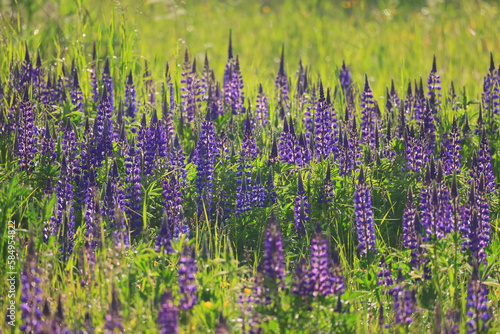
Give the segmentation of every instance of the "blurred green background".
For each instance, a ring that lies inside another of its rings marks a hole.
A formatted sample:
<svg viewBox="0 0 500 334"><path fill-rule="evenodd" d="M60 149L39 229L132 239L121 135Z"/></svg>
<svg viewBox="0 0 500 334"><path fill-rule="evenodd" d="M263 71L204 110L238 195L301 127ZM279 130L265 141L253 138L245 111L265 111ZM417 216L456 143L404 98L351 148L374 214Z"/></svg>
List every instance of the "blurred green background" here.
<svg viewBox="0 0 500 334"><path fill-rule="evenodd" d="M234 53L239 53L246 89L254 93L259 82L270 88L276 74L282 42L286 50L286 65L289 76L295 73L300 57L306 65L311 65L311 72L331 85L335 84L337 70L344 58L353 73L355 82L362 82L362 78L367 72L377 97L382 97L392 77L400 91L406 88L408 80L418 79L418 74L426 79L431 67L432 55L436 54L439 72L442 76L445 89L453 79L456 86L468 85L473 96L477 96L480 85L467 84L481 80L489 65L489 52L500 55L498 3L479 1L399 1L395 0L367 1L357 0L335 1L246 1L242 0L196 1L155 0L149 1L102 1L98 0L78 1L2 1L0 33L1 66L7 67L14 49L15 57L23 57L25 40L32 50L40 49L44 63L64 60L68 64L75 57L81 70L88 66L82 59L90 61L93 41L98 40L99 58L113 55L115 76L121 78L131 65L140 74L146 60L153 71L155 80L160 83L166 60L180 67L185 47L201 61L206 51L217 76L221 76L227 55L228 30L233 30Z"/></svg>

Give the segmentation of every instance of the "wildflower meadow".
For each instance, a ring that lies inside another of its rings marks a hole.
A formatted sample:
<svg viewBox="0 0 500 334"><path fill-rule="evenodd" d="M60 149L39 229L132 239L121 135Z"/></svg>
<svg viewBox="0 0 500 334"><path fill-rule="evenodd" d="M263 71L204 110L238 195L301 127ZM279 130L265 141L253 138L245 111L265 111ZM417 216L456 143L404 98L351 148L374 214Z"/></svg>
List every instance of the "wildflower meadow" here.
<svg viewBox="0 0 500 334"><path fill-rule="evenodd" d="M500 5L497 1L437 0L398 1L336 0L332 1L264 0L146 1L34 0L0 2L0 314L0 334L15 333L420 333L500 333L500 184Z"/></svg>

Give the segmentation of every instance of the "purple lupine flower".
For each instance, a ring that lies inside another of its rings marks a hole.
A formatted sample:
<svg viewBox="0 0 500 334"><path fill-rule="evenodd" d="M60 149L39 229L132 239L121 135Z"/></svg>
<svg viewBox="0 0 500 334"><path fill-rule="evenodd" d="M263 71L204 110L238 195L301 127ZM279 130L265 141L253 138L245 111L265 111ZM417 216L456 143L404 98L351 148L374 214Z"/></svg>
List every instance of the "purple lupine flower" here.
<svg viewBox="0 0 500 334"><path fill-rule="evenodd" d="M441 78L437 73L436 58L434 54L432 68L429 75L427 82L428 94L427 94L430 99L431 106L433 107L437 106L441 103L440 99L442 95L441 94Z"/></svg>
<svg viewBox="0 0 500 334"><path fill-rule="evenodd" d="M384 255L381 255L379 263L380 270L377 274L378 279L377 284L383 287L382 294L385 294L386 290L387 289L393 285L393 281L391 275L391 270L390 266L387 265L386 260Z"/></svg>
<svg viewBox="0 0 500 334"><path fill-rule="evenodd" d="M330 247L327 239L322 232L319 223L316 228L316 232L311 241L310 247L311 251L310 266L308 274L309 285L312 290L311 292L314 297L321 296L327 296L334 293L342 294L344 285L342 271L339 272L339 263L334 263L330 253Z"/></svg>
<svg viewBox="0 0 500 334"><path fill-rule="evenodd" d="M187 247L184 247L182 255L179 261L179 267L178 271L179 277L179 296L180 294L179 308L182 310L189 310L197 303L198 299L196 295L196 291L197 289L195 283L196 278L195 277L197 271L197 267L194 248L193 251Z"/></svg>
<svg viewBox="0 0 500 334"><path fill-rule="evenodd" d="M231 32L229 37L228 60L224 70L224 79L223 83L224 99L224 109L230 111L235 115L245 112L244 104L243 81L240 69L239 60L238 56L233 57Z"/></svg>
<svg viewBox="0 0 500 334"><path fill-rule="evenodd" d="M420 125L422 121L423 117L423 114L426 102L424 92L417 85L416 80L414 84L415 86L415 92L413 98L413 103L411 106L412 115L411 119L416 121L417 124ZM422 86L422 78L420 78L420 82Z"/></svg>
<svg viewBox="0 0 500 334"><path fill-rule="evenodd" d="M30 333L38 333L41 323L41 304L42 300L41 298L42 292L40 288L40 282L38 264L38 260L36 255L35 244L33 238L30 238L26 255L26 260L23 265L23 269L21 275L21 317L22 323L19 329L23 332Z"/></svg>
<svg viewBox="0 0 500 334"><path fill-rule="evenodd" d="M469 182L470 184L473 179L478 185L481 173L485 174L485 184L487 192L490 193L494 191L496 187L495 182L495 178L493 172L492 159L490 151L490 147L488 141L486 131L484 128L481 135L479 150L476 155L473 156L472 164L471 169L469 173L470 177ZM473 158L476 156L477 160Z"/></svg>
<svg viewBox="0 0 500 334"><path fill-rule="evenodd" d="M180 190L180 186L178 181L173 173L169 173L171 174L167 174L163 180L163 190L162 194L164 198L164 213L166 214L168 222L168 226L174 227L174 231L180 229L176 224L176 219L179 213L182 208L182 194ZM176 239L179 238L179 234L174 232L174 236Z"/></svg>
<svg viewBox="0 0 500 334"><path fill-rule="evenodd" d="M282 46L282 52L281 54L279 70L276 77L275 82L275 86L277 98L277 104L282 106L288 110L289 108L289 91L287 74L286 74L284 62L284 43Z"/></svg>
<svg viewBox="0 0 500 334"><path fill-rule="evenodd" d="M207 101L210 97L210 92L212 88L212 87L215 83L215 81L212 75L213 71L210 67L208 58L207 51L205 51L204 65L203 67L201 79L201 84L200 86L202 98L200 98L204 101Z"/></svg>
<svg viewBox="0 0 500 334"><path fill-rule="evenodd" d="M55 148L55 144L50 131L49 124L50 123L46 122L45 130L43 132L43 137L41 143L40 151L40 155L48 160L48 162L52 162L56 160L57 156L57 154Z"/></svg>
<svg viewBox="0 0 500 334"><path fill-rule="evenodd" d="M110 67L109 58L107 58L104 67L102 75L102 81L104 88L102 89L107 91L107 102L109 103L110 113L111 115L115 107L114 106L113 86L113 82L112 80Z"/></svg>
<svg viewBox="0 0 500 334"><path fill-rule="evenodd" d="M472 274L468 284L467 297L467 318L469 319L467 323L468 327L468 333L472 333L487 332L490 323L492 319L487 303L488 303L488 298L489 290L488 286L484 284L482 279L479 275L477 262L474 262Z"/></svg>
<svg viewBox="0 0 500 334"><path fill-rule="evenodd" d="M188 123L192 123L194 119L198 114L200 109L200 105L201 97L200 99L201 87L200 80L196 68L196 59L195 57L191 66L188 50L186 48L184 59L184 64L183 64L181 84L183 85L181 88L181 97L182 103L181 107L186 113Z"/></svg>
<svg viewBox="0 0 500 334"><path fill-rule="evenodd" d="M407 168L414 173L417 174L422 172L424 162L423 153L423 149L422 145L420 141L420 137L417 137L414 129L412 125L406 129L404 137L405 137L406 147Z"/></svg>
<svg viewBox="0 0 500 334"><path fill-rule="evenodd" d="M373 217L371 197L370 192L366 184L363 168L361 168L358 180L358 184L354 193L354 207L356 224L356 228L358 239L358 247L360 250L362 256L367 256L368 251L375 252L376 248L376 242L375 229Z"/></svg>
<svg viewBox="0 0 500 334"><path fill-rule="evenodd" d="M252 190L248 187L247 183L247 179L245 175L242 174L240 184L236 190L236 216L238 217L242 214L246 212L251 210L252 198Z"/></svg>
<svg viewBox="0 0 500 334"><path fill-rule="evenodd" d="M250 116L247 112L247 114L243 130L242 151L242 156L246 159L250 159L250 161L254 161L258 155L258 151L255 142L255 138L253 135L252 126Z"/></svg>
<svg viewBox="0 0 500 334"><path fill-rule="evenodd" d="M98 133L99 137L97 140L97 146L99 154L100 154L99 159L100 162L107 157L111 157L113 154L113 118L112 120L113 111L111 101L111 96L107 90L106 86L105 86L100 100L97 109L98 109L96 122L98 122Z"/></svg>
<svg viewBox="0 0 500 334"><path fill-rule="evenodd" d="M116 331L121 332L125 332L122 324L121 307L121 303L118 297L118 293L113 282L112 289L112 297L110 306L108 311L105 317L106 322L105 325L105 330L106 328L105 334L115 333Z"/></svg>
<svg viewBox="0 0 500 334"><path fill-rule="evenodd" d="M170 222L171 218L166 212L163 215L162 221L160 227L159 227L155 245L155 251L160 252L162 251L167 254L176 252L171 248L172 234L172 225L174 225Z"/></svg>
<svg viewBox="0 0 500 334"><path fill-rule="evenodd" d="M280 139L278 147L280 159L283 163L298 164L296 165L302 166L304 162L302 154L302 149L298 142L294 127L292 116L290 115L288 124L285 120L283 131L280 136Z"/></svg>
<svg viewBox="0 0 500 334"><path fill-rule="evenodd" d="M70 95L71 102L72 106L72 111L78 111L82 113L84 113L83 102L83 98L81 89L78 77L78 72L75 70L73 73L73 85L71 86Z"/></svg>
<svg viewBox="0 0 500 334"><path fill-rule="evenodd" d="M285 268L283 244L280 227L273 212L272 211L264 237L264 248L263 271L264 281L271 283L271 286L280 286L283 290L285 282Z"/></svg>
<svg viewBox="0 0 500 334"><path fill-rule="evenodd" d="M462 244L464 248L467 247L471 250L474 257L478 259L478 261L486 263L486 255L485 248L490 244L490 217L489 204L486 199L486 190L484 174L481 174L478 191L475 191L474 182L471 185L468 202L462 207L461 217L462 219L462 225L460 229L464 238L467 239Z"/></svg>
<svg viewBox="0 0 500 334"><path fill-rule="evenodd" d="M365 73L365 83L362 95L361 96L362 121L361 124L361 143L367 143L371 146L374 147L375 142L374 133L376 122L376 117L374 105L373 94L368 81L367 75Z"/></svg>
<svg viewBox="0 0 500 334"><path fill-rule="evenodd" d="M339 80L344 97L345 96L347 96L349 91L351 90L352 81L350 72L348 68L345 64L345 61L343 60L342 66L339 72Z"/></svg>
<svg viewBox="0 0 500 334"><path fill-rule="evenodd" d="M314 129L315 136L314 140L315 144L315 150L314 155L318 158L322 156L327 161L332 151L332 144L332 140L334 136L332 129L332 125L330 112L330 108L326 105L322 82L320 80L319 87L319 97L317 101L315 116L315 131Z"/></svg>
<svg viewBox="0 0 500 334"><path fill-rule="evenodd" d="M458 128L455 115L453 119L452 127L447 138L443 153L444 157L443 161L445 173L447 175L452 175L455 171L458 175L460 173L462 165L460 161L461 157L462 157L460 153L462 148L460 139L461 135Z"/></svg>
<svg viewBox="0 0 500 334"><path fill-rule="evenodd" d="M147 129L144 145L142 149L144 157L144 173L149 176L153 174L153 172L158 166L162 164L163 159L167 157L168 141L168 136L163 125L158 120L156 109L153 109L150 121L150 125Z"/></svg>
<svg viewBox="0 0 500 334"><path fill-rule="evenodd" d="M347 130L345 131L340 130L338 138L338 159L337 159L339 166L339 175L351 174L355 167L357 163L356 150L353 146L356 142L355 140L351 140L351 138L348 138L348 134Z"/></svg>
<svg viewBox="0 0 500 334"><path fill-rule="evenodd" d="M495 67L492 53L490 53L490 64L489 71L484 78L483 85L482 101L482 105L487 114L489 112L494 115L498 115L500 103L499 82L499 76L498 71Z"/></svg>
<svg viewBox="0 0 500 334"><path fill-rule="evenodd" d="M199 136L195 151L196 155L194 158L197 166L197 181L198 203L198 214L206 210L209 216L211 212L213 179L214 174L215 158L217 154L217 148L215 139L215 129L213 123L210 118L210 115L207 111L207 115L205 119L201 124Z"/></svg>
<svg viewBox="0 0 500 334"><path fill-rule="evenodd" d="M256 207L263 207L265 206L266 196L267 195L266 190L263 185L262 182L261 172L259 171L257 174L254 184L252 188L252 204Z"/></svg>
<svg viewBox="0 0 500 334"><path fill-rule="evenodd" d="M137 108L136 103L136 93L135 86L133 80L132 70L130 70L125 87L125 105L126 115L130 118L132 122L135 121L136 117Z"/></svg>
<svg viewBox="0 0 500 334"><path fill-rule="evenodd" d="M26 91L23 100L19 104L19 113L18 115L19 119L15 121L18 124L17 129L17 153L19 157L19 161L18 163L20 168L25 171L30 172L34 169L35 165L34 159L36 154L38 151L36 143L38 139L37 128L34 124L34 119L33 108L28 96L28 91Z"/></svg>
<svg viewBox="0 0 500 334"><path fill-rule="evenodd" d="M266 96L263 91L262 84L259 84L258 95L257 94L256 107L255 114L256 118L261 124L262 125L266 125L269 121L269 110L268 101Z"/></svg>
<svg viewBox="0 0 500 334"><path fill-rule="evenodd" d="M161 301L160 308L158 312L157 322L159 326L159 334L178 334L178 308L175 304L172 295L171 291L166 291L162 296Z"/></svg>
<svg viewBox="0 0 500 334"><path fill-rule="evenodd" d="M295 228L299 237L305 234L307 221L311 220L310 219L310 205L308 200L308 196L305 193L302 177L301 173L299 171L298 180L297 195L295 198L294 208L294 212Z"/></svg>
<svg viewBox="0 0 500 334"><path fill-rule="evenodd" d="M421 192L421 198L422 224L426 231L426 236L425 240L429 240L433 237L440 239L450 232L452 227L452 209L450 201L450 193L447 185L444 184L441 163L439 163L437 180L432 180L432 172L427 172L425 184Z"/></svg>
<svg viewBox="0 0 500 334"><path fill-rule="evenodd" d="M142 218L140 213L142 208L141 175L141 159L139 153L136 151L135 142L133 139L129 146L127 154L125 158L125 175L126 173L125 181L126 185L125 198L125 210L131 231L135 234L139 233L142 228Z"/></svg>

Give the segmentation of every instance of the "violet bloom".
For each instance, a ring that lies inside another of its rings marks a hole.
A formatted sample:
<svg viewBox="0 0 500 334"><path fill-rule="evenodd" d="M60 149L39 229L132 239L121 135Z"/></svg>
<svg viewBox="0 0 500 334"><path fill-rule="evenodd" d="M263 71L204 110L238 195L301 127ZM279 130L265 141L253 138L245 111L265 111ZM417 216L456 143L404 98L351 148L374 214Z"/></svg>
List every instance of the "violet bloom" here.
<svg viewBox="0 0 500 334"><path fill-rule="evenodd" d="M314 137L315 145L315 150L314 155L318 158L322 156L326 161L332 152L332 139L334 136L332 129L332 124L331 120L330 109L327 105L325 99L322 82L320 80L319 89L319 98L317 101L315 116L315 139Z"/></svg>
<svg viewBox="0 0 500 334"><path fill-rule="evenodd" d="M23 101L19 103L19 119L15 122L18 124L17 129L17 153L19 157L19 161L18 164L21 169L29 173L35 168L35 156L38 151L36 142L37 143L38 138L37 129L34 125L34 119L33 108L29 99L27 90L24 95Z"/></svg>
<svg viewBox="0 0 500 334"><path fill-rule="evenodd" d="M322 232L319 224L317 225L316 232L311 241L310 247L311 251L310 266L308 274L308 283L312 290L313 297L326 296L335 293L343 294L344 282L341 268L337 258L335 262L331 256L329 242Z"/></svg>
<svg viewBox="0 0 500 334"><path fill-rule="evenodd" d="M121 308L121 303L118 297L118 293L117 293L115 285L113 283L112 288L112 297L110 306L106 315L105 316L106 323L105 324L105 330L106 328L105 334L115 333L116 331L123 332L124 330L122 323Z"/></svg>
<svg viewBox="0 0 500 334"><path fill-rule="evenodd" d="M298 180L297 195L295 198L294 208L294 212L295 228L299 237L299 238L306 233L306 225L310 218L310 206L307 195L305 195L305 192L301 174L299 171Z"/></svg>
<svg viewBox="0 0 500 334"><path fill-rule="evenodd" d="M414 173L418 174L422 172L424 160L423 153L423 148L418 136L416 136L414 129L412 124L412 126L408 128L405 132L406 151L407 163L407 168Z"/></svg>
<svg viewBox="0 0 500 334"><path fill-rule="evenodd" d="M107 90L108 94L108 101L110 110L113 111L114 109L113 85L113 84L111 76L109 58L107 58L104 67L102 75L102 81L104 86L104 90Z"/></svg>
<svg viewBox="0 0 500 334"><path fill-rule="evenodd" d="M495 190L496 186L495 178L493 172L493 166L491 162L492 160L489 143L487 137L486 130L481 131L481 136L479 150L477 153L477 160L473 157L471 168L469 173L470 177L469 182L470 184L473 179L478 185L481 173L483 173L485 177L485 182L486 190L489 194Z"/></svg>
<svg viewBox="0 0 500 334"><path fill-rule="evenodd" d="M374 133L376 122L376 118L374 105L373 94L368 81L367 75L365 73L365 83L362 95L361 96L362 121L361 124L361 143L367 143L374 148L375 140Z"/></svg>
<svg viewBox="0 0 500 334"><path fill-rule="evenodd" d="M461 135L458 128L455 115L453 119L452 127L447 138L443 153L444 157L443 162L446 175L451 175L454 171L458 174L460 173L462 165L460 161L461 157L462 157L460 153L462 149L461 142Z"/></svg>
<svg viewBox="0 0 500 334"><path fill-rule="evenodd" d="M467 297L467 303L468 333L472 333L487 332L489 326L492 319L492 316L488 307L488 298L489 290L488 286L484 284L482 279L479 276L477 262L474 262L472 274L468 284Z"/></svg>
<svg viewBox="0 0 500 334"><path fill-rule="evenodd" d="M264 280L271 283L272 286L280 286L283 290L285 282L285 267L283 246L283 242L280 227L276 220L273 212L272 211L264 237L264 249L263 270Z"/></svg>
<svg viewBox="0 0 500 334"><path fill-rule="evenodd" d="M256 102L256 106L255 115L257 120L260 121L261 125L266 125L269 121L269 110L268 101L266 96L263 91L262 84L259 84L259 88Z"/></svg>
<svg viewBox="0 0 500 334"><path fill-rule="evenodd" d="M490 53L490 64L489 71L484 78L483 85L482 101L482 105L486 112L494 115L498 115L500 103L499 83L499 79L498 70L496 70L494 62L492 53Z"/></svg>
<svg viewBox="0 0 500 334"><path fill-rule="evenodd" d="M252 191L247 184L247 180L246 176L242 175L240 183L236 190L236 216L238 217L242 214L246 212L251 210L252 198Z"/></svg>
<svg viewBox="0 0 500 334"><path fill-rule="evenodd" d="M78 72L75 70L73 73L73 84L71 88L70 95L72 107L72 111L78 111L82 113L83 114L84 113L83 102L83 97L78 77Z"/></svg>
<svg viewBox="0 0 500 334"><path fill-rule="evenodd" d="M373 217L371 197L370 192L366 184L363 168L361 168L358 181L358 184L354 193L354 207L356 226L356 230L358 238L358 247L360 250L362 256L367 256L368 251L375 252L376 248L376 242L375 229Z"/></svg>
<svg viewBox="0 0 500 334"><path fill-rule="evenodd" d="M201 124L199 136L195 151L195 155L194 159L197 166L197 176L198 208L198 214L206 210L209 216L211 215L212 193L215 159L216 154L217 156L217 148L215 140L215 129L208 112L206 118Z"/></svg>
<svg viewBox="0 0 500 334"><path fill-rule="evenodd" d="M179 296L180 294L179 309L186 311L190 309L197 303L198 299L196 295L196 291L195 276L198 269L196 264L195 251L185 247L183 251L182 255L179 261L179 267L178 271L179 277Z"/></svg>
<svg viewBox="0 0 500 334"><path fill-rule="evenodd" d="M42 300L41 298L42 292L40 288L40 282L38 264L34 242L32 238L30 238L26 255L26 260L23 265L23 269L21 275L21 319L22 323L19 329L23 332L30 333L38 333L41 323L41 304Z"/></svg>
<svg viewBox="0 0 500 334"><path fill-rule="evenodd" d="M182 204L182 194L180 190L179 182L176 179L174 174L170 173L165 176L163 180L163 189L162 194L164 199L163 203L164 207L164 211L166 215L168 220L169 226L173 226L176 215L177 216L179 208Z"/></svg>
<svg viewBox="0 0 500 334"><path fill-rule="evenodd" d="M161 296L160 308L158 314L157 322L159 326L159 334L178 334L178 318L179 314L178 309L174 302L171 291L167 291Z"/></svg>
<svg viewBox="0 0 500 334"><path fill-rule="evenodd" d="M256 207L264 207L265 205L266 195L266 191L262 183L261 171L260 173L260 170L257 174L254 184L252 188L252 204Z"/></svg>
<svg viewBox="0 0 500 334"><path fill-rule="evenodd" d="M440 104L442 102L440 101L441 95L441 78L437 73L436 58L434 54L432 68L427 81L428 94L427 94L430 99L431 106L436 106Z"/></svg>
<svg viewBox="0 0 500 334"><path fill-rule="evenodd" d="M283 43L279 69L279 70L275 80L275 86L277 98L277 104L285 107L287 111L289 108L289 93L288 80L284 64L284 45Z"/></svg>
<svg viewBox="0 0 500 334"><path fill-rule="evenodd" d="M135 234L139 233L142 228L142 219L141 214L142 210L141 173L141 159L135 147L135 141L132 140L125 158L125 173L126 175L125 180L126 184L125 201L126 206L125 209L131 231Z"/></svg>
<svg viewBox="0 0 500 334"><path fill-rule="evenodd" d="M346 65L344 59L342 65L342 66L339 72L339 79L342 91L344 96L347 96L349 91L350 91L352 83L352 80L350 72L347 66Z"/></svg>
<svg viewBox="0 0 500 334"><path fill-rule="evenodd" d="M233 53L232 46L231 31L229 36L228 59L224 71L223 89L224 101L224 109L230 111L235 115L245 112L243 104L244 103L243 80L241 75L239 61L238 57L234 58Z"/></svg>
<svg viewBox="0 0 500 334"><path fill-rule="evenodd" d="M201 91L201 87L200 80L196 68L196 57L193 61L192 66L190 62L188 50L186 49L184 58L184 62L182 71L181 76L182 74L181 85L182 83L181 92L181 97L182 103L181 107L186 113L188 123L192 123L194 119L198 115L200 108L200 103L201 99L200 95Z"/></svg>

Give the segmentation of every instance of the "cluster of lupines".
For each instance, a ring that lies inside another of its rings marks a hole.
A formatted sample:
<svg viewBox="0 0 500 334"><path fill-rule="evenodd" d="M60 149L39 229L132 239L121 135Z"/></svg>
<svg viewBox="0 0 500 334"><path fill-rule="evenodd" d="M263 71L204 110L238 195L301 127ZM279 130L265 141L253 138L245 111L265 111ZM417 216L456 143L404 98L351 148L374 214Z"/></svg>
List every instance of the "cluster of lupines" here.
<svg viewBox="0 0 500 334"><path fill-rule="evenodd" d="M368 252L375 252L376 246L375 227L373 217L371 197L370 191L367 186L363 169L361 168L358 179L358 184L354 193L354 203L355 213L356 231L358 238L358 247L362 256L367 256Z"/></svg>
<svg viewBox="0 0 500 334"><path fill-rule="evenodd" d="M424 95L422 82L409 89L404 104L400 101L393 83L387 94L387 114L382 119L367 77L361 97L361 125L358 129L355 105L355 92L349 71L344 63L340 72L340 83L347 103L344 119L340 119L338 132L330 89L320 84L308 84L307 70L300 65L297 79L298 105L309 107L303 123L288 102L289 80L286 74L283 55L276 81L279 109L273 128L283 128L278 145L274 133L269 158L269 171L265 188L262 183L259 158L267 152L259 135L264 125L268 128L269 106L261 85L255 115L244 109L243 84L238 58L233 58L231 45L222 94L206 59L200 84L195 62L186 61L182 93L177 104L167 66L161 107L162 117L158 117L150 74L146 75L148 102L137 103L132 71L125 83L125 102L114 103L110 62L106 61L100 88L97 79L95 64L91 74L93 97L96 108L95 120L91 128L92 111L86 110L76 68L56 79L41 80L44 74L38 55L36 67L25 59L17 85L24 96L15 98L0 122L1 133L10 131L14 139L13 152L19 156L19 168L31 173L39 168L37 157L49 157L54 167L60 161L60 173L56 188L57 206L47 230L58 237L63 261L70 257L76 225L73 210L82 210L82 226L86 226L84 249L90 262L95 262L95 241L101 237L100 219L105 219L104 231L114 230L115 242L128 244L128 227L137 234L150 220L143 191L163 168L163 204L165 216L157 234L156 250L172 253L172 238L189 233L181 205L189 180L182 142L188 153L191 148L181 127L174 127L174 120L186 118L192 125L191 134L199 140L189 159L196 167L198 210L207 212L209 220L212 209L212 192L215 185L217 199L224 202L224 222L229 223L253 205L257 207L272 206L277 200L272 164L282 179L298 172L298 187L294 205L294 221L297 234L302 237L310 231L311 210L302 179L304 171L309 172L309 162L326 160L327 171L319 201L328 207L335 195L332 177L347 182L361 162L363 150L373 153L364 164L372 167L374 158L391 158L395 153L388 143L395 137L406 141L407 169L417 176L414 189L420 189L420 209L415 204L411 189L403 217L403 246L410 249L412 269L422 268L428 274L429 266L426 241L444 239L449 232L460 230L464 247L480 262L486 263L490 234L488 197L496 188L488 135L490 124L483 123L481 113L476 130L480 136L479 149L475 154L470 168L471 194L460 210L460 196L455 178L450 192L445 175L457 174L466 168L461 161L461 146L467 142L460 134L459 120L455 118L448 134L440 138L443 143L438 156L436 149L436 122L440 106L440 79L434 62L428 81L428 100ZM298 276L292 290L296 294L318 297L344 291L339 258L329 251L329 238L318 231L312 238L310 262L296 264ZM370 193L365 177L365 171L362 167L354 195L354 214L361 258L376 252L375 231ZM271 226L265 233L263 267L259 277L278 282L281 287L285 281L283 242L278 224ZM180 310L190 309L197 301L195 279L196 266L194 256L185 248L179 263L179 289L182 296ZM237 190L218 182L227 146L234 146L239 122L244 112L241 161L235 166L227 157L229 167L238 169L238 179L242 182ZM474 273L469 284L471 326L487 325L485 284ZM393 290L396 323L408 324L415 309L415 296L403 283L402 274ZM85 132L77 143L80 117L64 117L53 127L44 112L51 112L50 103L63 105L69 88L72 111L85 119ZM166 315L157 318L161 328L177 331L177 310L168 296L161 305ZM108 330L120 329L119 302L114 291L112 306L105 320ZM482 102L494 106L497 75L493 65ZM379 279L385 290L391 286L390 266L381 257ZM226 112L235 114L228 126L217 135L213 120ZM125 158L122 174L125 178L122 184L116 156ZM206 102L207 116L198 129L197 122ZM134 121L140 106L143 110L141 125L138 129ZM36 118L33 113L40 100L42 112ZM105 188L98 182L109 171ZM291 173L283 172L283 164L289 164ZM50 177L45 192L52 194ZM45 125L44 131L37 130L40 123ZM170 105L166 102L167 90L170 95ZM305 134L294 131L304 127ZM287 197L280 192L280 202ZM317 194L312 186L308 193ZM113 161L110 171L104 169ZM148 127L146 113L150 116Z"/></svg>

